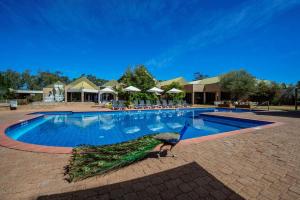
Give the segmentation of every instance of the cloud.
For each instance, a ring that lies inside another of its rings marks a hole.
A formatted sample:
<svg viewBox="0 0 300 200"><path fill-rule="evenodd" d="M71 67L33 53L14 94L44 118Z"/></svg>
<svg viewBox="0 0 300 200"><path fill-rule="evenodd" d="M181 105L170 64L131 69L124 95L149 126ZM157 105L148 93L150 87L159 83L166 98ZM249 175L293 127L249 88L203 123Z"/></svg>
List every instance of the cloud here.
<svg viewBox="0 0 300 200"><path fill-rule="evenodd" d="M250 29L254 30L259 28L263 26L269 22L273 17L281 13L286 11L291 8L300 4L300 0L262 0L258 1L251 1L241 5L234 9L221 14L217 14L209 19L211 21L210 25L205 27L198 25L198 29L199 31L195 33L187 39L181 41L176 44L168 49L160 55L147 61L146 64L151 67L163 67L169 65L178 57L188 52L196 49L200 49L208 45L220 43L228 39L238 35L244 31Z"/></svg>

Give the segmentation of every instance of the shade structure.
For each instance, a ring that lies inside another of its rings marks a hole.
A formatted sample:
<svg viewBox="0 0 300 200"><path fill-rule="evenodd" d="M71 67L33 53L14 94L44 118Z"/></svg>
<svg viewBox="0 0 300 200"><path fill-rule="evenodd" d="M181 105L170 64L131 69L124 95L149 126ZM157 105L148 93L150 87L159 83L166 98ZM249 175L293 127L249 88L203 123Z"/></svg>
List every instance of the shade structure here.
<svg viewBox="0 0 300 200"><path fill-rule="evenodd" d="M109 93L116 94L116 93L112 88L108 87L105 88L100 90L99 92L102 93Z"/></svg>
<svg viewBox="0 0 300 200"><path fill-rule="evenodd" d="M172 89L166 92L167 93L171 94L175 94L183 92L184 91L174 88L172 88Z"/></svg>
<svg viewBox="0 0 300 200"><path fill-rule="evenodd" d="M123 91L130 92L140 92L141 90L133 86L128 86L130 87L125 87L127 88L123 89Z"/></svg>
<svg viewBox="0 0 300 200"><path fill-rule="evenodd" d="M146 91L149 92L155 93L159 93L163 92L163 90L159 88L155 87L152 88Z"/></svg>

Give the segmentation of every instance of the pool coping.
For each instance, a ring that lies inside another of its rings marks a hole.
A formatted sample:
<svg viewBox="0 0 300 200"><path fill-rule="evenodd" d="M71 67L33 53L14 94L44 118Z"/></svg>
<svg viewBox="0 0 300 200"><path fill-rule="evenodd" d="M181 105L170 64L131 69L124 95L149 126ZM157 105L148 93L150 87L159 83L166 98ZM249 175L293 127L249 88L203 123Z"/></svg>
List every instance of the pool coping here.
<svg viewBox="0 0 300 200"><path fill-rule="evenodd" d="M30 152L40 153L59 154L71 154L73 147L62 147L50 146L31 144L18 141L12 139L5 134L5 130L11 126L23 122L43 116L45 114L39 114L29 113L20 120L10 120L0 125L0 146L12 149ZM276 127L284 124L283 122L273 121L267 121L263 120L266 122L270 122L271 124L262 125L250 128L248 128L232 131L220 133L212 135L198 137L184 140L180 141L178 145L185 145L218 139L243 133L247 133L262 129ZM226 117L237 119L255 120L250 118L244 117L238 117L222 115L222 113L228 113L226 112L217 112L219 114L212 114L216 112L204 112L203 114L208 115ZM116 110L113 111L106 110L102 111L94 111L97 112L115 112ZM80 113L85 111L72 112L75 113ZM64 110L60 112L65 112ZM193 109L195 108L190 108ZM262 120L257 120L260 121Z"/></svg>

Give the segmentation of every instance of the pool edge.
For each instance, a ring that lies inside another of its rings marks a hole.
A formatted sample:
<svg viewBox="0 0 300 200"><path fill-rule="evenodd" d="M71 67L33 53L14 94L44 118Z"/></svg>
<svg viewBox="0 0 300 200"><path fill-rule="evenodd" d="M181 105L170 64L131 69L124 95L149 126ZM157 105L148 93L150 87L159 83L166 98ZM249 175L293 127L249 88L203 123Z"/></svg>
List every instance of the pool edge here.
<svg viewBox="0 0 300 200"><path fill-rule="evenodd" d="M13 120L0 124L0 146L12 149L30 152L40 153L59 154L71 154L73 147L60 147L40 145L31 144L18 141L12 139L5 134L5 130L10 127L21 122L37 118L43 116L44 114L28 114L22 118L24 119L18 120ZM262 130L260 129L270 128L283 125L283 122L273 121L263 121L271 123L269 124L254 127L237 130L211 135L188 139L180 141L178 145L185 145L194 143L198 143L206 141L209 141L222 138L239 134L252 132L256 130ZM238 119L244 119L255 120L250 118L245 117L241 117L223 116ZM210 112L208 113L203 113L214 116L220 116L212 114L215 112Z"/></svg>

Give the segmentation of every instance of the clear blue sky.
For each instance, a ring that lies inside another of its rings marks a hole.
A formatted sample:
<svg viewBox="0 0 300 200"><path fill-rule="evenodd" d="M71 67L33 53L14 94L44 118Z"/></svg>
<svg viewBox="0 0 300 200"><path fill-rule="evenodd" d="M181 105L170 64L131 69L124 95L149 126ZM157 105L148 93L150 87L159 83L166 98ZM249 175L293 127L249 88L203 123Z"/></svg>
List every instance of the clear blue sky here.
<svg viewBox="0 0 300 200"><path fill-rule="evenodd" d="M182 76L191 81L194 72L199 72L213 76L236 69L244 68L259 78L291 83L300 80L300 0L246 0L242 1L234 0L203 0L199 1L189 0L99 0L35 0L0 0L0 70L11 69L22 71L29 68L33 73L39 70L59 70L71 77L76 77L83 73L96 75L106 79L118 79L129 65L145 64L157 79L167 79Z"/></svg>

